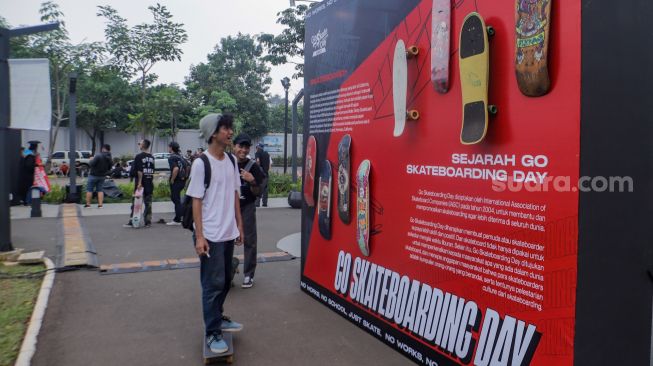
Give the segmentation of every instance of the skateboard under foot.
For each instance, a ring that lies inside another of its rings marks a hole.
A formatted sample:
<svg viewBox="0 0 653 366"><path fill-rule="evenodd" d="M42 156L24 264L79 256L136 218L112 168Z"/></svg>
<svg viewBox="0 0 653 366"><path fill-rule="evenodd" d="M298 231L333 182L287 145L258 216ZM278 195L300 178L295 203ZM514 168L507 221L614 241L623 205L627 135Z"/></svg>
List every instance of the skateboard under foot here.
<svg viewBox="0 0 653 366"><path fill-rule="evenodd" d="M415 120L419 119L419 115L418 111L414 110L407 111L406 99L408 82L407 59L416 57L419 53L419 48L415 46L406 47L404 41L400 39L396 43L393 59L393 99L395 123L394 127L393 136L396 137L401 136L405 127L406 120Z"/></svg>
<svg viewBox="0 0 653 366"><path fill-rule="evenodd" d="M303 195L307 206L311 207L315 207L314 189L315 185L316 157L317 148L316 145L316 140L314 136L310 136L307 143L307 147L305 156L304 179Z"/></svg>
<svg viewBox="0 0 653 366"><path fill-rule="evenodd" d="M431 49L431 79L435 90L439 93L444 94L449 90L449 72L450 50L450 27L451 5L451 0L433 0L432 7L432 26Z"/></svg>
<svg viewBox="0 0 653 366"><path fill-rule="evenodd" d="M332 176L332 168L329 160L325 160L320 173L318 189L319 189L318 216L318 224L321 235L327 240L331 239L331 198Z"/></svg>
<svg viewBox="0 0 653 366"><path fill-rule="evenodd" d="M517 82L520 90L524 95L534 97L541 96L547 93L550 87L550 81L547 62L550 24L551 0L516 0L516 33L515 66Z"/></svg>
<svg viewBox="0 0 653 366"><path fill-rule="evenodd" d="M227 343L228 351L224 353L216 354L218 353L213 353L207 345L206 338L204 336L203 356L205 365L214 364L224 362L229 364L233 363L234 357L233 341L233 337L231 333L226 332L222 332L223 340Z"/></svg>
<svg viewBox="0 0 653 366"><path fill-rule="evenodd" d="M349 224L351 220L350 209L350 156L351 136L347 134L341 140L338 146L338 211L341 221L346 224Z"/></svg>
<svg viewBox="0 0 653 366"><path fill-rule="evenodd" d="M463 118L460 139L461 143L466 145L479 143L483 140L487 132L488 124L488 112L496 114L496 106L488 106L489 60L489 48L488 35L494 35L494 30L490 27L486 28L485 22L480 14L473 12L465 17L461 30L459 46L459 61L463 111Z"/></svg>
<svg viewBox="0 0 653 366"><path fill-rule="evenodd" d="M370 209L369 205L370 201L370 190L369 181L371 166L370 160L363 160L359 166L356 177L357 183L357 243L361 252L365 257L370 255L369 243L370 227Z"/></svg>

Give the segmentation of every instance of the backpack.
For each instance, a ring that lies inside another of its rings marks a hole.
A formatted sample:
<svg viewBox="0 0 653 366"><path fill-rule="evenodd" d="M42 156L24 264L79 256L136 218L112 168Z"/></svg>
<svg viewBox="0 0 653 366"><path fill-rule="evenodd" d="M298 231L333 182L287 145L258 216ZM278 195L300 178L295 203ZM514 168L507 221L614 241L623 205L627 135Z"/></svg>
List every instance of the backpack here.
<svg viewBox="0 0 653 366"><path fill-rule="evenodd" d="M182 210L183 215L181 223L182 223L182 227L191 231L194 231L193 209L192 207L193 197L189 196L185 194ZM202 154L198 157L203 161L204 169L204 184L205 190L209 188L211 179L211 168L210 163L206 154ZM235 168L236 166L235 159L230 153L226 152L225 153L229 158Z"/></svg>
<svg viewBox="0 0 653 366"><path fill-rule="evenodd" d="M180 156L177 164L179 169L177 177L182 181L186 181L190 175L190 169L191 167L188 161L184 158Z"/></svg>
<svg viewBox="0 0 653 366"><path fill-rule="evenodd" d="M262 187L263 187L265 182L266 182L266 177L264 172L260 165L256 165L261 173L264 177L264 178L261 184L255 187L250 186L250 190L253 195L257 198L261 196L263 190ZM252 167L256 164L255 160L251 158L243 169L244 170L248 172L250 172Z"/></svg>

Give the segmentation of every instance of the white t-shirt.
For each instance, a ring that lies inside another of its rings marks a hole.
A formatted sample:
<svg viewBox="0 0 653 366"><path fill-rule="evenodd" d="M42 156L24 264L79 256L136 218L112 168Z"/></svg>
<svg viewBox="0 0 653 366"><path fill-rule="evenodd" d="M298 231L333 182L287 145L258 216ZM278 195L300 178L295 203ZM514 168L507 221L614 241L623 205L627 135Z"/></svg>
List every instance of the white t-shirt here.
<svg viewBox="0 0 653 366"><path fill-rule="evenodd" d="M201 158L195 159L191 167L190 182L186 194L195 198L202 198L202 212L203 234L207 240L215 242L227 241L236 239L239 235L235 214L235 191L240 195L240 178L237 165L232 163L229 157L225 154L223 159L219 160L207 152L205 152L211 165L211 183L206 191L204 185L204 163Z"/></svg>

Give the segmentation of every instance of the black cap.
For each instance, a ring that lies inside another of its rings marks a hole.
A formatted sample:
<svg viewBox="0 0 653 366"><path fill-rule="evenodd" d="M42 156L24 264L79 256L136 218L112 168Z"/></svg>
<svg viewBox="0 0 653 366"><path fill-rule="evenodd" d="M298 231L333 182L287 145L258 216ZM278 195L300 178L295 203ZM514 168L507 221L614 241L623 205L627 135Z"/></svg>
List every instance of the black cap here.
<svg viewBox="0 0 653 366"><path fill-rule="evenodd" d="M251 138L245 133L241 133L233 140L234 144L236 144L246 146L251 146L252 142L251 143Z"/></svg>

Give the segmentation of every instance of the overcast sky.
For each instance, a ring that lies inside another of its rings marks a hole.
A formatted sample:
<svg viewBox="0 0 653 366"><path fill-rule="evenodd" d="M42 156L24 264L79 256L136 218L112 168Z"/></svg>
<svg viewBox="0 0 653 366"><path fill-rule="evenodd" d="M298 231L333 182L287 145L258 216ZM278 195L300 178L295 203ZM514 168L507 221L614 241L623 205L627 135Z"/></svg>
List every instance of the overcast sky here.
<svg viewBox="0 0 653 366"><path fill-rule="evenodd" d="M182 47L183 53L181 62L158 62L152 70L159 76L158 82L183 84L184 77L188 75L190 65L206 61L206 55L211 52L221 38L241 32L245 34L272 33L277 34L284 28L276 23L276 14L289 6L289 0L168 0L159 2L167 7L173 16L173 21L183 23L189 39ZM111 5L132 26L143 22L152 23L152 18L147 6L155 5L157 1L135 0L55 0L65 15L66 27L73 43L96 41L104 41L104 20L96 15L98 5ZM35 25L40 23L38 10L42 0L0 0L0 14L5 17L12 27L20 25ZM270 93L284 95L280 80L285 76L292 77L294 64L272 67ZM303 87L303 80L291 80L290 99Z"/></svg>

